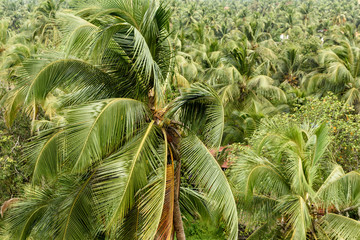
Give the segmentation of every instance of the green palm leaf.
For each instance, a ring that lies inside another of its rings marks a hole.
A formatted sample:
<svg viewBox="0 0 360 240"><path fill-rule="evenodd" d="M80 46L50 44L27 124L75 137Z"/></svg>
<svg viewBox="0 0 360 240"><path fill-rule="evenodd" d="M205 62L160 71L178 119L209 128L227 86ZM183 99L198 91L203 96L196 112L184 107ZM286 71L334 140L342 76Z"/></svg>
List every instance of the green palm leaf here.
<svg viewBox="0 0 360 240"><path fill-rule="evenodd" d="M26 87L21 87L17 89L9 92L1 99L0 104L5 107L5 112L4 114L7 127L11 127L15 119L16 115L25 99L27 90Z"/></svg>
<svg viewBox="0 0 360 240"><path fill-rule="evenodd" d="M199 218L203 220L203 221L207 221L211 220L214 214L212 212L209 206L209 202L205 194L193 189L184 187L180 187L179 201L180 205L181 212L187 220L195 219Z"/></svg>
<svg viewBox="0 0 360 240"><path fill-rule="evenodd" d="M359 239L360 231L360 221L355 220L347 217L331 213L330 213L325 216L323 220L322 225L325 231L329 233L329 235L333 237L333 239Z"/></svg>
<svg viewBox="0 0 360 240"><path fill-rule="evenodd" d="M91 87L91 91L88 91L88 94L84 96L86 100L92 99L96 99L98 94L105 92L110 96L115 96L113 81L109 75L100 69L82 60L68 59L63 59L51 63L41 70L31 82L26 98L26 102L36 101L43 102L49 92L58 87L64 87L68 85L76 84L76 88L78 89ZM82 102L85 100L81 99L82 100L77 102Z"/></svg>
<svg viewBox="0 0 360 240"><path fill-rule="evenodd" d="M286 102L286 96L284 92L279 88L273 85L274 80L271 78L267 76L263 75L258 75L258 76L251 78L249 82L247 84L249 89L251 89L264 96L271 99L275 99L279 101Z"/></svg>
<svg viewBox="0 0 360 240"><path fill-rule="evenodd" d="M15 204L10 214L9 221L9 234L11 239L26 240L31 233L38 222L45 214L49 206L50 200L52 199L54 192L50 190L46 189L39 189L37 188L33 189L27 188L26 193L27 199L21 200ZM44 231L49 230L49 226L42 230Z"/></svg>
<svg viewBox="0 0 360 240"><path fill-rule="evenodd" d="M33 174L32 179L33 183L39 183L43 178L48 180L54 177L59 172L62 161L63 153L62 151L64 146L63 137L64 132L61 128L60 130L52 130L42 133L42 135L36 138L27 146L26 155L33 167Z"/></svg>
<svg viewBox="0 0 360 240"><path fill-rule="evenodd" d="M193 84L190 88L174 101L169 107L168 117L178 113L180 121L195 132L199 131L204 138L203 140L206 145L210 147L219 147L223 133L224 127L224 109L220 98L213 88L204 84Z"/></svg>
<svg viewBox="0 0 360 240"><path fill-rule="evenodd" d="M216 160L199 138L193 135L190 135L182 140L180 154L181 152L182 165L189 176L191 181L199 187L202 191L206 193L209 200L221 213L226 223L229 236L229 239L236 239L238 231L238 220L236 203L230 186L226 177Z"/></svg>
<svg viewBox="0 0 360 240"><path fill-rule="evenodd" d="M251 150L247 150L244 154L241 155L241 161L235 161L231 169L232 180L236 186L240 189L244 189L244 193L247 199L251 199L253 196L253 194L258 192L266 194L271 194L275 196L282 196L282 195L290 192L290 187L288 183L288 178L282 174L280 169L274 164L267 159L259 156Z"/></svg>
<svg viewBox="0 0 360 240"><path fill-rule="evenodd" d="M276 209L276 210L281 212L289 217L289 224L293 224L293 231L291 239L299 239L306 240L307 231L311 224L311 217L309 209L307 204L304 199L300 196L290 196L290 195L281 199L279 204Z"/></svg>
<svg viewBox="0 0 360 240"><path fill-rule="evenodd" d="M74 181L74 178L64 177L59 181L60 185L60 190L57 194L58 198L54 200L54 205L57 206L58 218L53 218L49 221L57 221L54 223L55 231L54 235L58 235L58 239L66 240L64 239L81 239L90 238L90 236L94 235L95 231L94 227L100 224L99 219L95 218L94 211L95 205L92 194L91 185L95 172L94 172ZM94 222L99 221L98 224Z"/></svg>
<svg viewBox="0 0 360 240"><path fill-rule="evenodd" d="M148 113L146 106L142 103L132 99L119 98L117 99L109 99L71 109L66 114L66 120L71 124L66 129L67 134L66 139L68 154L67 159L72 162L75 171L79 171L85 169L94 162L111 153L129 139L144 122Z"/></svg>
<svg viewBox="0 0 360 240"><path fill-rule="evenodd" d="M161 134L154 124L154 121L147 125L145 129L135 137L132 141L127 144L117 153L109 157L103 165L99 169L96 178L98 182L95 186L95 193L98 200L98 212L102 215L106 214L107 218L106 224L108 229L115 229L135 203L134 196L137 192L149 184L148 177L155 174L160 176L164 176L164 170L158 170L160 167L164 169L163 164L165 158L163 148L164 140L157 137ZM162 194L161 202L163 201L165 192L165 181L161 179L162 187L158 184L148 185L157 189L153 193ZM158 226L149 225L150 229L144 230L144 234L155 234ZM160 204L150 210L158 209L157 213L151 217L158 216L159 222L163 205ZM151 201L152 204L159 203L159 198L143 198Z"/></svg>

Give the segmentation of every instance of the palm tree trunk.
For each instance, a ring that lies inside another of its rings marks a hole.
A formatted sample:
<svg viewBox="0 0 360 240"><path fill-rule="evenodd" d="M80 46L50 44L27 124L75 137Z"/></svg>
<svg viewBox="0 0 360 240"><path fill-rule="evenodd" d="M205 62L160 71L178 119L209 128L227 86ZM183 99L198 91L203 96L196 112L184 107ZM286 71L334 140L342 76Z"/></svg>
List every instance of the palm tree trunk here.
<svg viewBox="0 0 360 240"><path fill-rule="evenodd" d="M176 163L176 171L174 175L174 201L173 220L174 232L176 235L176 239L179 240L184 240L186 239L183 225L182 217L180 209L179 198L181 178L181 161L179 149L180 144L180 139L181 135L180 134L175 128L171 128L167 129L167 131L168 136L167 137L170 147L170 151L171 157L173 162Z"/></svg>
<svg viewBox="0 0 360 240"><path fill-rule="evenodd" d="M181 164L180 157L177 162L178 162L178 164L175 176L175 184L174 203L174 228L176 235L177 240L184 240L186 239L184 230L183 225L182 219L179 202L179 197L181 172Z"/></svg>

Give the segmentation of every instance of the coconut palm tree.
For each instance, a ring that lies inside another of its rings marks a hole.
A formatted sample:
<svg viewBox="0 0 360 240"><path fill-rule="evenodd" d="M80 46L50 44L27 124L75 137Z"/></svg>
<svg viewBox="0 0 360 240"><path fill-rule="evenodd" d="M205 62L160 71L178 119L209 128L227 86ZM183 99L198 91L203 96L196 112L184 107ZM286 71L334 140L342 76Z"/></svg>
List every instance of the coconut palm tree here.
<svg viewBox="0 0 360 240"><path fill-rule="evenodd" d="M45 46L51 45L55 45L59 43L61 37L56 21L56 14L60 9L60 7L64 0L46 0L42 2L38 6L35 11L36 16L35 21L36 28L33 34L33 38L38 40L40 42L45 44Z"/></svg>
<svg viewBox="0 0 360 240"><path fill-rule="evenodd" d="M284 92L274 84L274 80L268 76L273 68L271 61L276 56L272 55L272 51L269 49L269 54L262 53L261 55L257 49L253 50L248 47L245 41L240 47L233 49L224 60L232 67L226 68L227 78L223 78L223 82L219 82L219 91L224 103L236 103L241 105L253 99L261 101L273 101L286 102L286 97Z"/></svg>
<svg viewBox="0 0 360 240"><path fill-rule="evenodd" d="M304 25L307 26L310 19L310 15L312 10L312 6L313 2L312 1L308 1L306 2L301 5L300 10L299 10L302 15L302 20Z"/></svg>
<svg viewBox="0 0 360 240"><path fill-rule="evenodd" d="M304 62L307 60L301 54L297 46L290 46L284 50L284 52L282 55L279 59L278 71L277 73L282 82L285 81L289 83L291 85L295 87L300 85L300 82L302 77L305 73L303 72L303 68Z"/></svg>
<svg viewBox="0 0 360 240"><path fill-rule="evenodd" d="M315 74L306 81L305 85L310 93L317 91L317 95L328 91L332 91L336 94L339 94L348 105L353 105L358 109L360 100L359 79L360 73L359 69L360 59L360 50L357 46L351 45L350 41L341 41L340 45L323 50L320 55L319 61L321 65L320 70L322 73Z"/></svg>
<svg viewBox="0 0 360 240"><path fill-rule="evenodd" d="M282 111L281 107L283 107L282 105L276 106L267 101L263 101L261 102L257 101L253 101L245 105L244 109L240 111L236 109L232 111L227 111L223 137L222 144L227 145L233 143L237 143L248 144L248 139L251 137L263 118L267 116L271 116L277 114Z"/></svg>
<svg viewBox="0 0 360 240"><path fill-rule="evenodd" d="M7 119L11 121L19 106L30 109L36 120L40 110L46 110L46 101L50 98L57 97L57 116L62 116L54 127L40 132L31 142L26 153L33 170L32 184L27 193L13 208L8 217L8 232L11 239L25 239L29 236L36 238L87 239L173 239L175 233L177 239L185 239L180 208L195 209L197 204L193 202L193 207L184 205L192 195L181 186L181 175L205 196L206 203L221 214L226 223L229 240L237 238L238 220L235 201L229 184L219 165L208 149L219 147L224 126L224 109L220 98L212 88L205 84L195 84L181 91L181 95L175 99L168 89L173 65L171 61L172 48L168 40L170 11L163 2L143 0L124 0L120 1L99 1L78 12L77 16L66 14L63 21L68 37L65 53L45 55L24 64L24 81L6 97ZM57 96L57 90L64 96Z"/></svg>
<svg viewBox="0 0 360 240"><path fill-rule="evenodd" d="M261 239L268 234L269 239L277 237L283 239L358 239L360 232L360 220L349 218L349 212L358 209L360 205L360 174L356 172L345 173L340 165L333 164L328 160L329 152L327 148L329 141L328 131L326 125L304 124L304 126L277 124L271 121L263 122L263 129L258 131L251 147L246 149L237 157L232 166L231 176L238 191L242 215L241 219L250 225L255 222L262 225L256 229L248 239Z"/></svg>

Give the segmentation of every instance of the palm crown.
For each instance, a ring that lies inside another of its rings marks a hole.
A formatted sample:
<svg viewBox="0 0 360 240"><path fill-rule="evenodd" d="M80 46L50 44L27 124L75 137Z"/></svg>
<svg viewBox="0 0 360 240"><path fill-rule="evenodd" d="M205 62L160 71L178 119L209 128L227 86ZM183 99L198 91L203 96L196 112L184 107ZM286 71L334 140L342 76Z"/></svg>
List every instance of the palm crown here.
<svg viewBox="0 0 360 240"><path fill-rule="evenodd" d="M266 232L274 236L280 236L285 239L358 239L360 225L358 221L344 216L347 212L358 207L360 202L360 175L357 171L345 174L341 166L332 164L327 159L329 153L327 149L329 142L328 130L325 124L318 125L306 124L300 127L291 125L286 128L271 121L267 121L258 132L258 136L253 145L253 149L247 149L236 160L231 174L239 194L241 203L245 206L241 219L245 221L261 222L263 225L250 235L250 239L259 239Z"/></svg>

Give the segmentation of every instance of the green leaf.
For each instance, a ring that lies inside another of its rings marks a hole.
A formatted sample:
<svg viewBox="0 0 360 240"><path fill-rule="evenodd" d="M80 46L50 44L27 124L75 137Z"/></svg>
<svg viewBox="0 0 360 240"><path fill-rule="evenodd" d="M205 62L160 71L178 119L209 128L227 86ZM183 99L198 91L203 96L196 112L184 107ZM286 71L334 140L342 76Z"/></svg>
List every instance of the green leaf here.
<svg viewBox="0 0 360 240"><path fill-rule="evenodd" d="M29 158L30 162L33 166L33 170L32 183L38 183L44 178L48 180L56 176L59 172L60 168L63 158L63 153L62 151L64 146L63 137L64 132L61 128L60 130L55 129L55 131L52 130L43 132L39 137L33 139L27 147L26 152L26 157Z"/></svg>
<svg viewBox="0 0 360 240"><path fill-rule="evenodd" d="M37 74L34 79L32 79L25 100L28 103L35 101L42 103L51 91L58 87L68 87L68 85L76 86L76 89L89 88L88 93L83 99L78 99L76 103L81 103L85 100L87 101L96 99L99 94L106 92L108 96L114 96L115 94L114 83L111 77L107 73L96 67L82 60L70 59L60 59L49 64L43 68Z"/></svg>
<svg viewBox="0 0 360 240"><path fill-rule="evenodd" d="M165 151L159 149L164 149L164 140L160 138L161 134L152 121L136 136L118 152L109 157L99 169L96 176L95 194L98 200L98 212L106 216L106 223L107 229L116 229L128 212L135 205L135 194L149 184L150 176L164 176L163 164ZM164 194L164 188L165 182L161 179L161 188L157 183L153 186L158 190L153 193ZM144 198L150 200L152 204L159 203L159 199ZM145 231L146 234L150 234L149 231L154 230L156 234L157 226ZM159 211L156 213L161 215L162 207L155 205ZM150 217L152 216L144 215Z"/></svg>
<svg viewBox="0 0 360 240"><path fill-rule="evenodd" d="M347 217L331 213L328 213L323 219L322 225L325 231L329 233L329 235L333 237L335 239L359 239L360 233L360 221L355 220Z"/></svg>
<svg viewBox="0 0 360 240"><path fill-rule="evenodd" d="M95 162L110 154L130 138L135 132L145 121L148 113L146 105L133 99L119 98L100 101L70 109L66 113L66 119L69 124L66 128L66 145L68 153L67 160L71 162L74 171L81 171L85 169Z"/></svg>
<svg viewBox="0 0 360 240"><path fill-rule="evenodd" d="M220 145L224 129L224 109L220 98L214 89L205 84L194 84L169 106L169 112L167 113L169 117L178 114L181 122L183 122L187 128L188 127L195 132L197 131L201 132L200 136L203 136L203 140L206 145L210 147L214 147L218 148Z"/></svg>
<svg viewBox="0 0 360 240"><path fill-rule="evenodd" d="M227 178L216 160L209 151L203 142L198 138L194 134L182 139L180 151L182 162L182 166L186 172L190 177L190 181L195 184L200 190L204 192L209 200L222 215L225 222L226 222L229 239L237 239L238 231L238 221L237 208L233 194Z"/></svg>

